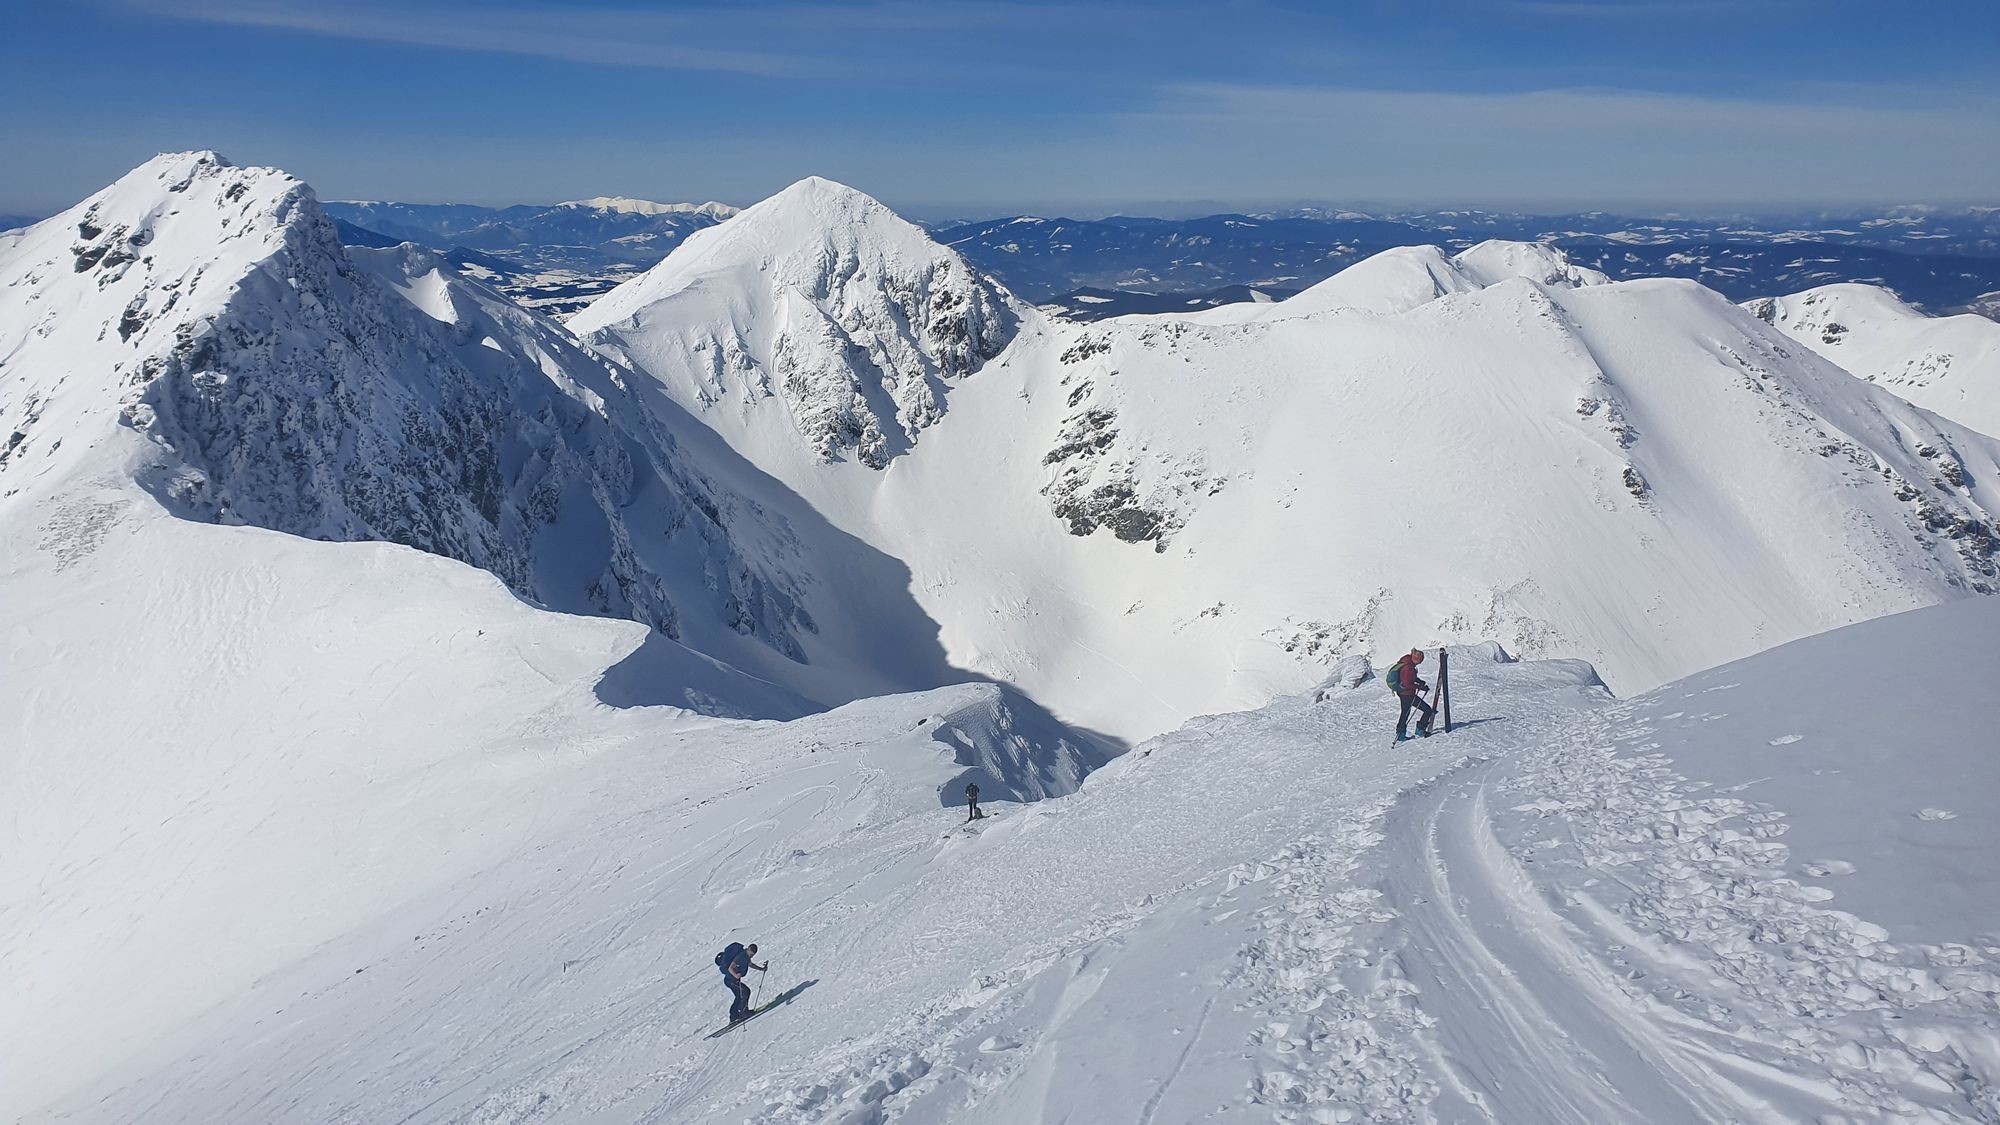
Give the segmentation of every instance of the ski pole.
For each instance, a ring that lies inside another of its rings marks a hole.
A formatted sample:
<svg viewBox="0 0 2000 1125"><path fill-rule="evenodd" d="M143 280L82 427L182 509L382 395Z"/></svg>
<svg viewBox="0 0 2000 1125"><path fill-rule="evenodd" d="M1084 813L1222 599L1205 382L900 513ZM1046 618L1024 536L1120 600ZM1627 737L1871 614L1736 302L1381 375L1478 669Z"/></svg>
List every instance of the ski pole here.
<svg viewBox="0 0 2000 1125"><path fill-rule="evenodd" d="M761 977L755 996L753 998L753 1011L755 1011L761 998L761 991L768 977L768 971L770 962L767 957L765 971Z"/></svg>

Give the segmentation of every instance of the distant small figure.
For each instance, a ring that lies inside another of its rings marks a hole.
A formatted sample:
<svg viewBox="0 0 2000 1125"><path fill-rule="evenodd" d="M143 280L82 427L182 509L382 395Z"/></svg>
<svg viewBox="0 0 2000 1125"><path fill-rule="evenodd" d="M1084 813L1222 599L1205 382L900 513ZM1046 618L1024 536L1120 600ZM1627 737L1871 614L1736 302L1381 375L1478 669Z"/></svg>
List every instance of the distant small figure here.
<svg viewBox="0 0 2000 1125"><path fill-rule="evenodd" d="M969 811L968 822L982 818L984 814L980 810L978 806L978 786L974 783L968 783L966 790Z"/></svg>
<svg viewBox="0 0 2000 1125"><path fill-rule="evenodd" d="M743 978L748 970L766 971L768 962L762 966L753 959L759 948L753 943L746 946L739 943L732 943L716 956L715 961L733 997L728 1019L732 1025L747 1018L753 1013L751 1005L751 990Z"/></svg>
<svg viewBox="0 0 2000 1125"><path fill-rule="evenodd" d="M1423 662L1425 655L1421 649L1412 649L1408 654L1398 660L1387 675L1388 685L1400 699L1400 710L1396 733L1398 742L1408 740L1408 721L1413 707L1421 712L1416 734L1426 737L1430 735L1435 709L1421 697L1430 687L1417 675L1417 665Z"/></svg>

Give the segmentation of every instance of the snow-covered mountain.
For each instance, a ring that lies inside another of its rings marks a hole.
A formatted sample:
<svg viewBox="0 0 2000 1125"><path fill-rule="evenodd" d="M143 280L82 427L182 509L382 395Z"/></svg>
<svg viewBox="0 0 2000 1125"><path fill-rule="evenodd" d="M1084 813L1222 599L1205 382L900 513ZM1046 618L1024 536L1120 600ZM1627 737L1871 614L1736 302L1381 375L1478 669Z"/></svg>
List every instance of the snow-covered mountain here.
<svg viewBox="0 0 2000 1125"><path fill-rule="evenodd" d="M209 152L160 157L75 208L16 235L0 258L0 517L24 526L96 489L136 486L173 512L196 520L260 526L316 539L394 541L474 564L538 603L568 611L635 618L660 634L652 698L720 710L761 712L788 689L822 703L955 681L893 561L855 545L837 566L818 557L841 543L816 513L752 482L748 493L717 482L741 474L725 448L690 457L675 434L708 435L667 404L636 405L630 374L581 348L564 330L451 271L417 247L345 250L304 183L271 169L236 168ZM749 673L741 702L709 689L728 679L687 648Z"/></svg>
<svg viewBox="0 0 2000 1125"><path fill-rule="evenodd" d="M1 1118L110 1121L437 1120L869 1121L1196 1120L1990 1120L2000 1113L1992 822L1996 599L1999 443L1859 380L1713 291L1683 280L1612 282L1539 242L1391 250L1282 302L1077 324L1046 319L865 195L809 180L698 235L590 314L590 346L415 245L344 247L308 188L285 174L195 153L160 158L58 217L0 239L0 770ZM1368 657L1450 640L1456 731L1390 750L1392 704ZM709 958L729 939L760 941L775 1009L713 1042L725 1001ZM1839 623L1949 599L1962 601L1711 666ZM1114 761L1081 726L1150 740ZM981 786L991 819L963 820L966 783Z"/></svg>
<svg viewBox="0 0 2000 1125"><path fill-rule="evenodd" d="M1382 314L1404 313L1440 297L1469 294L1510 279L1523 278L1542 285L1566 288L1607 283L1610 278L1599 272L1575 266L1559 251L1544 244L1486 241L1453 256L1432 245L1397 248L1377 254L1283 301L1223 306L1198 314L1200 324L1224 324L1295 319L1338 309L1360 310Z"/></svg>
<svg viewBox="0 0 2000 1125"><path fill-rule="evenodd" d="M568 322L594 346L668 380L675 398L699 410L767 421L755 440L792 445L798 437L823 461L851 459L878 470L915 445L922 431L939 420L952 387L1002 350L1011 337L1018 314L1008 296L918 229L860 191L811 177L687 242L664 262L599 299ZM776 415L760 409L767 401L782 404L792 435L774 433Z"/></svg>
<svg viewBox="0 0 2000 1125"><path fill-rule="evenodd" d="M948 692L863 703L791 723L668 727L568 706L520 721L554 686L510 660L465 707L505 767L472 757L406 775L389 753L350 762L306 807L331 826L332 856L299 850L312 908L200 915L105 981L80 971L104 962L57 939L82 935L114 947L131 906L86 865L58 933L28 948L74 1000L16 1055L58 1119L222 1123L298 1120L803 1122L1266 1121L1990 1121L2000 1102L1994 1059L2000 916L1992 866L2000 777L1987 763L2000 669L2000 599L1898 616L1797 643L1619 704L1577 662L1510 662L1492 645L1453 651L1454 732L1391 749L1381 680L1352 660L1316 690L1197 722L1139 747L1056 801L994 801L980 823L937 807L936 789L959 778L948 748L1006 731L988 702ZM134 1034L123 986L192 962L209 1009L167 1035ZM752 982L780 1006L714 1041L727 999L709 958L729 940L758 942L770 972ZM326 940L264 973L239 970L228 955L299 928ZM173 904L197 868L157 853L145 873ZM390 638L397 667L437 669L425 639ZM515 604L500 625L530 659L527 612ZM361 667L343 643L310 667ZM542 675L581 676L577 657Z"/></svg>
<svg viewBox="0 0 2000 1125"><path fill-rule="evenodd" d="M1821 287L1783 297L1757 299L1744 304L1753 314L1857 376L1887 388L1903 398L1983 433L2000 436L2000 322L1970 313L1941 317L1928 316L1877 285L1842 284Z"/></svg>
<svg viewBox="0 0 2000 1125"><path fill-rule="evenodd" d="M896 562L828 526L635 377L416 246L349 251L301 181L199 151L156 158L69 211L0 240L0 686L0 820L14 841L0 856L0 961L11 982L0 1016L0 1116L11 1120L187 1037L189 1021L332 941L415 903L448 904L454 880L504 861L544 826L596 801L571 783L614 746L651 763L653 795L684 788L724 746L695 735L724 726L749 739L831 704L918 687L931 693L871 700L831 724L815 747L868 797L871 774L895 773L895 803L953 804L975 779L994 800L1034 800L1068 791L1106 756L1015 690L950 669Z"/></svg>
<svg viewBox="0 0 2000 1125"><path fill-rule="evenodd" d="M930 263L947 253L868 209L868 226L800 204L830 191L808 183L715 229L577 318L589 341L648 374L664 392L842 528L903 562L954 663L1021 685L1071 720L1131 738L1303 687L1343 653L1494 637L1531 656L1585 656L1624 692L1850 621L1995 588L2000 442L1940 422L1846 375L1704 287L1676 280L1611 283L1546 245L1488 242L1451 257L1433 246L1389 250L1285 301L1069 326L1025 310L1014 343L956 386L920 442L879 474L827 462L890 412L859 407L882 378L836 333L805 362L813 381L779 382L766 355L786 319L831 320L818 303L781 295L817 283L819 262L891 256L865 247L875 225L894 231L894 257Z"/></svg>

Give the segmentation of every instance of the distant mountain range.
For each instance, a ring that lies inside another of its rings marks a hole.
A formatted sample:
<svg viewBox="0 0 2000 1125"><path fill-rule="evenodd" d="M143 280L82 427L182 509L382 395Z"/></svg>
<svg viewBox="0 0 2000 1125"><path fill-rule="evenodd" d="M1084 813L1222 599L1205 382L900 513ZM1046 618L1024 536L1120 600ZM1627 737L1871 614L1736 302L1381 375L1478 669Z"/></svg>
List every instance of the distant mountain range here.
<svg viewBox="0 0 2000 1125"><path fill-rule="evenodd" d="M447 261L525 306L556 315L571 313L619 283L661 260L687 236L733 215L737 209L723 203L666 203L621 197L599 197L547 205L519 205L497 208L458 204L417 204L365 201L330 202L324 205L345 244L378 248L411 242L444 252Z"/></svg>
<svg viewBox="0 0 2000 1125"><path fill-rule="evenodd" d="M1491 238L1549 244L1616 279L1665 276L1692 278L1738 300L1855 280L1890 287L1912 304L1930 311L1957 311L2000 289L2000 222L1990 208L1962 211L1822 220L1822 225L1710 223L1586 214L1566 216L1513 216L1459 211L1370 218L1349 213L1275 216L1221 215L1183 220L1119 217L1091 220L1021 217L950 226L933 233L1027 300L1054 304L1084 319L1164 309L1144 299L1167 294L1205 294L1236 285L1264 291L1301 289L1387 248L1434 244L1460 249ZM1094 302L1071 299L1080 289L1134 295L1137 302Z"/></svg>
<svg viewBox="0 0 2000 1125"><path fill-rule="evenodd" d="M1488 239L1544 243L1615 279L1667 276L1695 279L1738 301L1851 281L1884 286L1924 312L1991 311L2000 306L2000 208L1946 210L1906 207L1865 214L1791 217L1778 221L1665 219L1598 213L1528 215L1473 211L1410 212L1381 215L1312 208L1281 214L1226 214L1180 219L1117 216L1087 220L1020 216L932 225L931 234L1021 297L1078 320L1191 309L1261 298L1282 299L1382 250L1420 244L1462 249ZM736 213L732 206L602 197L555 204L494 208L455 204L337 202L324 205L349 245L382 247L408 240L442 251L454 264L531 308L565 316L664 257L688 235Z"/></svg>
<svg viewBox="0 0 2000 1125"><path fill-rule="evenodd" d="M712 225L734 214L737 209L720 203L661 203L617 197L603 197L548 205L518 205L498 209L455 204L413 204L378 202L332 202L324 205L329 216L371 232L442 249L458 247L502 254L524 266L542 269L599 270L616 266L647 266L661 259L690 232Z"/></svg>

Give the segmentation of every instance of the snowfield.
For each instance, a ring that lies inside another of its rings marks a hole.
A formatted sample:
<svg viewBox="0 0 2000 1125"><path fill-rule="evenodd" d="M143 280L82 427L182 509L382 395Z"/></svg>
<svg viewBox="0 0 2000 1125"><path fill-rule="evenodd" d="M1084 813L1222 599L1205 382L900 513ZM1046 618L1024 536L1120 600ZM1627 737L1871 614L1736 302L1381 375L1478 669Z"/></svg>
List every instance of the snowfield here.
<svg viewBox="0 0 2000 1125"><path fill-rule="evenodd" d="M1746 301L1745 308L1856 376L1889 389L1908 400L1982 433L2000 435L2000 323L1971 313L1936 318L1921 313L1879 286L1850 283L1824 286L1784 297Z"/></svg>
<svg viewBox="0 0 2000 1125"><path fill-rule="evenodd" d="M0 237L0 862L0 1118L39 1122L525 1122L2000 1121L1999 601L2000 442L1855 378L1765 319L1687 281L1610 282L1538 244L1391 251L1282 302L1072 325L1029 309L871 198L817 179L718 222L566 327L517 306L419 246L344 249L308 187L285 174L193 152L159 157L61 216ZM1455 731L1399 745L1375 658L1449 642ZM710 958L731 939L761 943L770 1011L716 1039L728 1000ZM968 782L990 815L965 819Z"/></svg>
<svg viewBox="0 0 2000 1125"><path fill-rule="evenodd" d="M7 1117L130 1062L198 1040L209 1009L261 989L271 976L362 934L453 911L463 883L538 847L557 825L619 835L599 785L642 784L631 796L681 806L746 785L774 723L740 722L722 739L684 739L716 721L675 707L611 707L604 698L625 663L639 661L655 694L699 693L739 709L806 710L771 684L759 701L741 674L688 652L651 646L636 623L556 615L523 605L488 574L401 546L316 543L252 528L211 528L167 517L149 497L109 490L49 509L43 526L6 540L0 631L8 638L0 704L9 725L0 749L0 819L16 842L0 866L0 960L15 984L0 1027ZM1105 758L1010 689L978 684L861 704L820 741L904 733L841 770L866 791L870 775L896 778L897 800L935 816L972 779L996 801L1065 793ZM648 761L645 781L602 773L604 761Z"/></svg>
<svg viewBox="0 0 2000 1125"><path fill-rule="evenodd" d="M872 701L789 723L744 723L585 707L586 688L494 678L518 711L567 695L570 702L519 733L405 778L362 761L307 803L274 786L316 781L239 750L232 804L319 808L347 847L300 867L229 830L112 876L173 893L239 848L294 870L303 919L225 894L203 905L199 946L148 941L138 966L185 989L219 962L242 968L190 1022L110 1052L104 1030L132 1026L117 988L69 996L62 1021L15 1029L7 1057L63 1062L26 1068L36 1118L97 1121L645 1121L1410 1120L1994 1120L2000 987L1991 855L1999 783L1987 755L2000 602L1904 615L1812 639L1619 704L1580 662L1490 663L1496 650L1455 652L1455 732L1393 747L1390 700L1375 677L1188 725L1093 773L1073 795L1023 803L995 790L987 821L939 805L964 774L950 749L1017 732L991 687ZM707 958L728 939L759 941L783 1006L713 1043L727 999ZM320 937L273 967L236 961L286 927L315 926ZM13 953L41 964L80 954L54 940ZM112 822L129 820L115 790L98 801ZM338 909L361 886L366 910Z"/></svg>
<svg viewBox="0 0 2000 1125"><path fill-rule="evenodd" d="M921 320L854 296L868 278L893 294L938 293L926 316L983 306L956 288L926 289L952 253L852 189L809 180L711 230L571 323L843 532L902 562L952 664L1022 687L1064 719L1132 741L1173 728L1197 713L1250 707L1317 682L1337 657L1364 650L1385 659L1412 643L1500 641L1521 655L1583 657L1626 694L1814 632L1999 586L2000 441L1943 421L1856 379L1705 287L1672 279L1609 283L1546 246L1489 242L1450 258L1432 246L1384 252L1282 302L1070 325L1018 307L1019 328L1006 349L926 402L938 412L885 463L828 435L898 433L888 406L915 383L871 357ZM794 323L805 309L842 327L823 347L794 334L771 359L771 326ZM827 216L859 217L829 231Z"/></svg>

